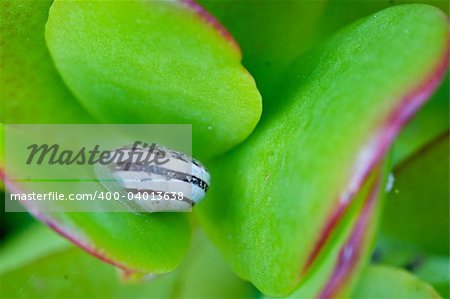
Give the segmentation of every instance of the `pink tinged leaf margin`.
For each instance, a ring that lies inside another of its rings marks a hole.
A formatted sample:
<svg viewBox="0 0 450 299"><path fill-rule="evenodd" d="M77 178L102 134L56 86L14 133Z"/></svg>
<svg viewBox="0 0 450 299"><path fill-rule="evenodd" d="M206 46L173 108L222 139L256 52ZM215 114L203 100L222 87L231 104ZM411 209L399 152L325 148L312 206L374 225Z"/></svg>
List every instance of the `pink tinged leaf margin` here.
<svg viewBox="0 0 450 299"><path fill-rule="evenodd" d="M348 187L340 196L334 213L330 216L328 221L325 225L320 237L311 253L305 266L301 271L304 276L309 270L329 239L330 236L345 213L361 187L375 167L379 164L397 135L402 128L413 116L418 109L429 99L433 92L440 84L448 68L449 60L449 39L447 38L445 50L439 62L433 69L432 73L416 87L406 94L397 106L386 119L383 126L381 126L369 140L357 156L356 161L353 167L353 173L349 182ZM352 265L357 264L352 260L347 260L342 257L346 254L341 252L337 267L331 279L320 296L320 299L329 298L339 286L339 282L343 282L343 276L347 276L352 270ZM352 234L351 238L355 239L358 233L356 227ZM376 201L376 196L372 195L368 202ZM366 213L373 208L365 207L363 213ZM356 254L351 259L357 259ZM342 274L344 268L346 275ZM371 207L374 204L367 204ZM350 239L348 242L354 243Z"/></svg>

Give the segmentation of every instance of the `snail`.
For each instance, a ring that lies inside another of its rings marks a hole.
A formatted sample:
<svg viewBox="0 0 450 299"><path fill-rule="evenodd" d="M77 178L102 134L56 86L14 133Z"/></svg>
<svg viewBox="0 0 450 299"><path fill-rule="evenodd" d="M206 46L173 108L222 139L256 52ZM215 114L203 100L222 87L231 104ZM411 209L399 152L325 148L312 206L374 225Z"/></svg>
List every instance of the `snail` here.
<svg viewBox="0 0 450 299"><path fill-rule="evenodd" d="M95 164L95 174L103 186L111 193L119 194L118 199L127 209L133 212L189 211L193 206L201 201L208 190L210 182L210 175L206 168L198 161L182 152L170 149L154 143L150 145L136 141L133 145L121 147L109 152L110 160L106 163Z"/></svg>

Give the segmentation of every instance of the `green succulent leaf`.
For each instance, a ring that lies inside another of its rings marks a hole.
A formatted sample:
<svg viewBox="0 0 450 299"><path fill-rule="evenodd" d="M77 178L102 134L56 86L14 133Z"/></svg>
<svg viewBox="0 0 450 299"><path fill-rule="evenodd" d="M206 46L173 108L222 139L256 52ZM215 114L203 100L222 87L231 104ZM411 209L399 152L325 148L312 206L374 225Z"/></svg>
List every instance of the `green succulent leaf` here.
<svg viewBox="0 0 450 299"><path fill-rule="evenodd" d="M361 277L355 290L350 298L355 299L383 298L388 299L408 298L413 299L436 299L441 298L431 286L405 271L404 270L392 267L378 265L380 266L370 266L366 268Z"/></svg>
<svg viewBox="0 0 450 299"><path fill-rule="evenodd" d="M435 290L444 298L448 299L450 296L450 260L448 256L433 256L420 259L417 266L413 271L416 276L432 285Z"/></svg>
<svg viewBox="0 0 450 299"><path fill-rule="evenodd" d="M1 103L5 108L4 121L11 123L67 123L92 122L90 118L65 86L56 70L46 47L44 36L45 26L52 1L1 1L2 24L2 62L3 70L1 74L2 94L7 100ZM28 207L30 212L37 218L93 255L119 267L125 271L143 273L161 273L172 271L181 261L188 250L190 235L190 226L186 215L177 214L141 215L126 213L51 213ZM0 178L8 183L8 179L4 172L4 132L2 124L0 132ZM9 184L10 190L26 192L13 184ZM79 190L76 186L65 191L77 193L87 190ZM31 141L33 137L25 134L23 140L25 142ZM18 164L12 171L20 171Z"/></svg>
<svg viewBox="0 0 450 299"><path fill-rule="evenodd" d="M240 64L241 56L239 48L226 31L196 3L189 1L57 1L51 7L46 29L46 41L57 68L70 89L90 112L103 121L113 123L190 123L193 127L193 153L198 157L209 157L226 151L242 141L252 132L261 114L261 98L252 78Z"/></svg>
<svg viewBox="0 0 450 299"><path fill-rule="evenodd" d="M336 232L331 238L330 245L325 248L323 252L317 256L315 264L310 271L306 273L297 289L286 298L292 299L313 298L347 298L354 286L363 266L365 266L372 252L372 242L377 229L379 216L384 194L380 187L384 185L384 181L381 176L387 173L388 163L385 163L383 172L377 167L353 200L354 204L349 209L339 225L335 228Z"/></svg>
<svg viewBox="0 0 450 299"><path fill-rule="evenodd" d="M316 43L319 43L323 41L338 30L352 22L375 13L378 11L401 4L408 4L417 3L427 4L438 7L448 15L448 4L446 0L392 0L370 1L348 0L334 0L330 1L326 1L326 4L320 19L313 34L313 38Z"/></svg>
<svg viewBox="0 0 450 299"><path fill-rule="evenodd" d="M160 299L183 298L248 298L254 290L251 286L235 277L221 258L216 249L200 234L196 234L195 245L192 249L186 262L178 269L172 273L154 277L149 277L133 281L121 279L116 269L88 255L48 229L42 226L35 226L4 245L0 259L0 279L2 283L2 298L79 298L88 296L98 298L156 298Z"/></svg>
<svg viewBox="0 0 450 299"><path fill-rule="evenodd" d="M2 100L0 118L0 122L5 123L92 123L93 120L72 95L62 81L52 61L46 45L44 35L49 9L53 1L49 0L19 1L0 1L0 41L1 45L0 58L1 62L0 83L0 96ZM4 140L0 139L0 143Z"/></svg>
<svg viewBox="0 0 450 299"><path fill-rule="evenodd" d="M36 204L32 202L27 202L23 205L36 218L92 255L121 269L126 273L149 274L159 274L172 271L179 265L187 253L191 234L191 228L186 213L148 213L110 212L101 210L97 212L61 212L47 211L45 205ZM103 190L99 181L90 185L74 183L66 185L64 192L76 194L92 191L88 187L94 190ZM4 180L9 191L15 193L23 193L29 191L17 181L10 181L7 176ZM67 210L72 204L79 205L79 202L50 202L49 204L59 205ZM38 185L34 192L48 193L51 187ZM8 177L13 175L21 169L9 169ZM32 140L30 137L23 140Z"/></svg>
<svg viewBox="0 0 450 299"><path fill-rule="evenodd" d="M321 43L344 26L359 19L391 6L404 2L415 2L413 1L393 1L323 0L308 1L288 0L281 1L202 0L198 1L210 12L219 19L236 39L241 47L243 54L243 63L249 70L255 79L264 101L264 113L270 112L271 108L279 103L278 90L284 74L290 63L313 46ZM427 0L419 2L438 6L448 14L448 1L434 0Z"/></svg>
<svg viewBox="0 0 450 299"><path fill-rule="evenodd" d="M450 108L449 77L448 71L446 76L442 82L440 87L435 92L428 102L424 106L405 127L399 135L393 146L393 157L392 157L394 166L399 165L422 148L449 130L449 123L448 112Z"/></svg>
<svg viewBox="0 0 450 299"><path fill-rule="evenodd" d="M394 5L410 3L423 3L427 4L432 5L439 8L443 11L448 15L449 14L449 10L450 8L447 1L443 0L423 0L425 1L419 0L395 0L391 2Z"/></svg>
<svg viewBox="0 0 450 299"><path fill-rule="evenodd" d="M346 233L339 230L339 223L345 218L355 219L349 208L374 168L381 160L396 134L417 108L424 102L437 86L447 67L447 17L439 10L427 5L406 5L386 9L348 27L330 39L323 47L305 56L293 65L279 94L284 103L268 117L263 118L252 136L243 144L216 161L212 168L213 179L222 183L213 186L207 199L199 205L201 221L238 274L252 283L265 294L278 296L290 293L300 284L307 273L320 265L320 253L334 246L333 235Z"/></svg>
<svg viewBox="0 0 450 299"><path fill-rule="evenodd" d="M1 66L0 77L0 97L2 101L0 107L0 123L95 123L94 119L86 112L66 87L56 69L46 45L44 35L49 9L53 0L17 0L13 1L0 1L0 42L1 46L0 55ZM0 141L0 167L3 163L4 155L3 153L4 139L3 136ZM0 190L3 190L3 183L0 183ZM0 132L3 135L3 125Z"/></svg>

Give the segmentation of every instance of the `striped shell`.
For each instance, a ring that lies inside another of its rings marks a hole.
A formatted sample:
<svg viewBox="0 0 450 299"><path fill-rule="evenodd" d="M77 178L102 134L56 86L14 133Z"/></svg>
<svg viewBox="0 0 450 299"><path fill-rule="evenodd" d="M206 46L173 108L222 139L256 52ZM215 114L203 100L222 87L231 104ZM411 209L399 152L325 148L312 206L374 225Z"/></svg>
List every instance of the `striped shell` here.
<svg viewBox="0 0 450 299"><path fill-rule="evenodd" d="M136 146L132 145L119 148L110 152L112 158L117 150L124 154L120 162L119 156L107 165L95 164L95 172L98 179L108 191L114 193L118 192L122 195L119 200L127 209L136 212L188 211L196 204L200 202L208 190L210 182L210 175L205 167L198 161L181 152L177 151L155 144L153 155L158 155L165 153L164 157L165 164L161 165L153 163L143 163L136 158L141 154L143 158L149 151L149 147ZM176 193L177 197L182 191L183 199L171 199L149 200L156 198L158 194L166 194L172 198ZM128 164L122 161L131 158ZM148 199L142 200L147 195Z"/></svg>

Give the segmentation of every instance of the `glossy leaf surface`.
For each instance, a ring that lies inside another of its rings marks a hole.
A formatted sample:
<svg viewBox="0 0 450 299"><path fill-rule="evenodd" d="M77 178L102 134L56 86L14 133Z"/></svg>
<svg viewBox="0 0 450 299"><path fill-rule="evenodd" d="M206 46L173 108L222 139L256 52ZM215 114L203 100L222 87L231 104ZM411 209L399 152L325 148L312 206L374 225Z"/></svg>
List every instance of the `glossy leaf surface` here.
<svg viewBox="0 0 450 299"><path fill-rule="evenodd" d="M57 0L52 6L46 28L46 40L57 67L68 86L86 108L103 121L113 123L190 123L193 127L193 152L196 157L203 158L222 153L241 142L251 133L259 119L262 107L259 93L252 78L240 64L241 54L236 44L222 27L196 4L190 1L109 1L105 2L85 1L63 1Z"/></svg>
<svg viewBox="0 0 450 299"><path fill-rule="evenodd" d="M0 278L2 282L2 297L11 298L74 298L89 296L99 298L175 298L207 298L213 296L217 298L248 298L254 290L251 286L235 277L221 259L219 254L203 236L198 233L195 239L197 244L191 251L188 258L179 269L169 274L133 281L121 279L118 270L94 258L42 226L35 226L6 244L2 249L2 256L0 260ZM205 278L209 283L204 285Z"/></svg>
<svg viewBox="0 0 450 299"><path fill-rule="evenodd" d="M50 7L52 1L2 1L2 30L5 47L2 46L2 62L4 69L0 73L2 77L2 93L6 100L1 104L5 109L4 120L8 123L64 123L93 122L64 85L54 66L45 44L44 31ZM130 213L47 213L34 209L29 210L34 216L90 253L127 271L147 273L158 273L172 271L181 261L189 248L190 228L186 215L175 214L145 215L138 215ZM0 145L0 178L8 182L3 166L4 146ZM10 191L27 192L14 185L10 185ZM87 190L72 189L66 191L79 193ZM31 136L24 135L24 142L32 140ZM4 141L2 125L0 144Z"/></svg>
<svg viewBox="0 0 450 299"><path fill-rule="evenodd" d="M313 266L316 252L329 246L330 235L372 169L379 161L404 123L437 86L447 67L447 20L445 15L437 9L423 5L407 5L384 10L343 30L322 47L294 64L279 97L286 103L268 118L263 118L255 132L245 144L225 155L212 169L214 178L224 183L212 189L209 197L199 206L203 223L239 275L255 284L264 293L270 295L286 295L298 285L306 268Z"/></svg>
<svg viewBox="0 0 450 299"><path fill-rule="evenodd" d="M432 287L406 271L396 268L385 266L370 266L364 271L358 284L354 292L350 298L355 299L375 298L396 299L400 298L423 299L436 299L441 298L434 290Z"/></svg>
<svg viewBox="0 0 450 299"><path fill-rule="evenodd" d="M441 136L447 131L449 130L449 123L448 112L450 108L449 77L448 71L440 86L435 92L428 102L420 110L401 132L398 137L393 146L393 162L394 166L401 165L404 161Z"/></svg>
<svg viewBox="0 0 450 299"><path fill-rule="evenodd" d="M1 1L0 6L0 32L1 30L0 41L2 46L0 59L2 63L2 68L0 74L0 96L2 100L0 118L0 122L5 123L90 123L94 121L72 95L63 82L54 65L47 48L44 37L46 23L50 6L53 1L39 0L35 1Z"/></svg>

